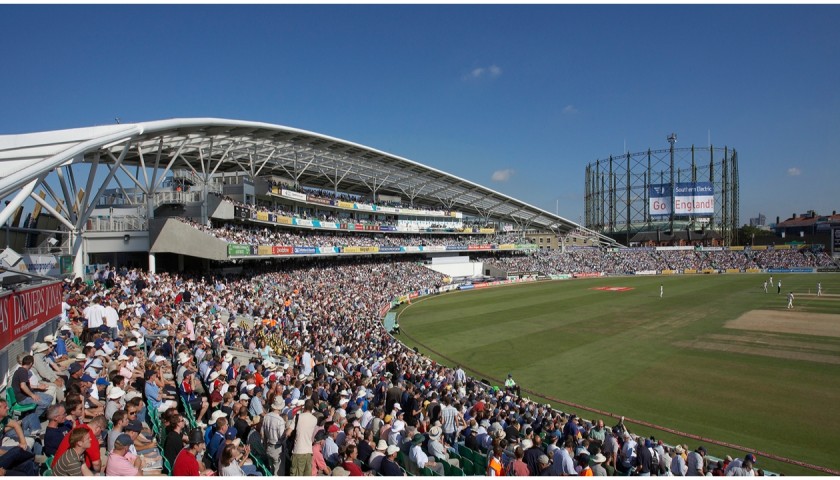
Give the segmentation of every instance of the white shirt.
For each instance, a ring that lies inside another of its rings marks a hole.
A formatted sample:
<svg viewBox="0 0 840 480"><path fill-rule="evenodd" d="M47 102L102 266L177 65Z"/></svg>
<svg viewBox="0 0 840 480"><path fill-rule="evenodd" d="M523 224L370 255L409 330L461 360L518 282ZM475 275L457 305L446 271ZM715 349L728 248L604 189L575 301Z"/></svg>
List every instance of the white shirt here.
<svg viewBox="0 0 840 480"><path fill-rule="evenodd" d="M429 460L428 456L423 451L420 445L416 445L411 448L409 455L409 459L414 463L421 469L425 467Z"/></svg>
<svg viewBox="0 0 840 480"><path fill-rule="evenodd" d="M105 310L101 305L97 304L93 304L85 308L84 312L85 316L88 321L88 328L93 329L97 328L103 325L104 322Z"/></svg>
<svg viewBox="0 0 840 480"><path fill-rule="evenodd" d="M118 313L114 308L110 306L105 307L104 311L105 323L107 327L112 328L118 328L118 322L119 318Z"/></svg>

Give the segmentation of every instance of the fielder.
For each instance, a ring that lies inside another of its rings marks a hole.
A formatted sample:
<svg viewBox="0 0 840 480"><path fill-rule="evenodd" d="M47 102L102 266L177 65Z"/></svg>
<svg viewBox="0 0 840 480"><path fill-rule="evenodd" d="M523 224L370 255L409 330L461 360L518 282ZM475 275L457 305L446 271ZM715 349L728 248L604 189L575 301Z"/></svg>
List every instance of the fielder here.
<svg viewBox="0 0 840 480"><path fill-rule="evenodd" d="M792 291L791 291L788 296L788 302L787 309L791 309L793 308L793 304L794 296Z"/></svg>
<svg viewBox="0 0 840 480"><path fill-rule="evenodd" d="M818 282L817 287L817 295L818 297L821 296L822 292L821 282Z"/></svg>
<svg viewBox="0 0 840 480"><path fill-rule="evenodd" d="M768 293L768 287L766 279L763 284L764 293Z"/></svg>

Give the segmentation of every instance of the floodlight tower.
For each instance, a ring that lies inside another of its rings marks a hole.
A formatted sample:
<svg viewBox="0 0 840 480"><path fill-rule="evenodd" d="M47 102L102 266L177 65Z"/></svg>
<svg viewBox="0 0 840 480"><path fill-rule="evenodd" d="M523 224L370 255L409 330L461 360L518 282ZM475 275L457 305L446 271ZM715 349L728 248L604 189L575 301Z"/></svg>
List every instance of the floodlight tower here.
<svg viewBox="0 0 840 480"><path fill-rule="evenodd" d="M670 182L671 198L670 221L670 233L673 239L674 232L675 200L675 194L674 171L675 167L674 158L674 146L677 140L677 135L673 132L667 139L670 145Z"/></svg>

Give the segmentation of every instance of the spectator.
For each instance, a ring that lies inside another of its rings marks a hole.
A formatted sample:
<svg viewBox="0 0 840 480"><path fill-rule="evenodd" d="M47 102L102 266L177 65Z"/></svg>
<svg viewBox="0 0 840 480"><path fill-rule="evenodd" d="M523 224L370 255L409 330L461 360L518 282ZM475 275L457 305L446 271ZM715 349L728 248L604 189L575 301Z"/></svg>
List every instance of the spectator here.
<svg viewBox="0 0 840 480"><path fill-rule="evenodd" d="M138 476L142 474L143 462L143 458L130 453L129 449L133 444L131 437L126 434L121 434L115 440L114 447L109 456L106 468L106 475L111 476Z"/></svg>
<svg viewBox="0 0 840 480"><path fill-rule="evenodd" d="M30 371L34 364L34 357L31 355L24 355L21 360L19 367L14 373L11 380L17 404L28 405L33 404L37 405L36 409L31 413L25 416L21 422L25 434L27 434L41 431L40 418L41 414L43 414L53 401L52 397L41 391L36 391L30 384Z"/></svg>
<svg viewBox="0 0 840 480"><path fill-rule="evenodd" d="M86 463L82 458L85 452L91 448L91 438L87 429L81 428L74 428L68 436L68 443L69 447L56 458L52 470L54 476L93 476L94 474L89 468Z"/></svg>

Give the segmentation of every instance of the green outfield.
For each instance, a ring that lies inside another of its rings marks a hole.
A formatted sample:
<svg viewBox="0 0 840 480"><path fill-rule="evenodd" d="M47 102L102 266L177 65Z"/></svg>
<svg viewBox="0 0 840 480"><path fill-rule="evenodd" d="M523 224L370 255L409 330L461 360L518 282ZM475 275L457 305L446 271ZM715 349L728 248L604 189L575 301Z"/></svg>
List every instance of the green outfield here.
<svg viewBox="0 0 840 480"><path fill-rule="evenodd" d="M400 311L401 341L446 364L457 362L479 377L502 379L510 372L520 385L543 395L690 433L838 470L840 465L838 428L840 424L840 274L773 274L774 280L782 280L782 295L777 294L775 286L766 295L761 286L770 274L713 275L606 278L545 282L451 293L419 300ZM764 459L757 467L792 475L812 475L818 472ZM671 442L679 441L679 437L639 427L633 431L652 434ZM738 454L730 449L709 446L711 455ZM788 311L786 293L793 290L795 308ZM815 297L817 281L822 281L824 297ZM625 291L596 290L601 287L627 287ZM694 449L699 441L681 440ZM587 418L598 417L590 412L578 411ZM664 288L664 298L659 298L660 283ZM558 404L557 409L576 411Z"/></svg>

